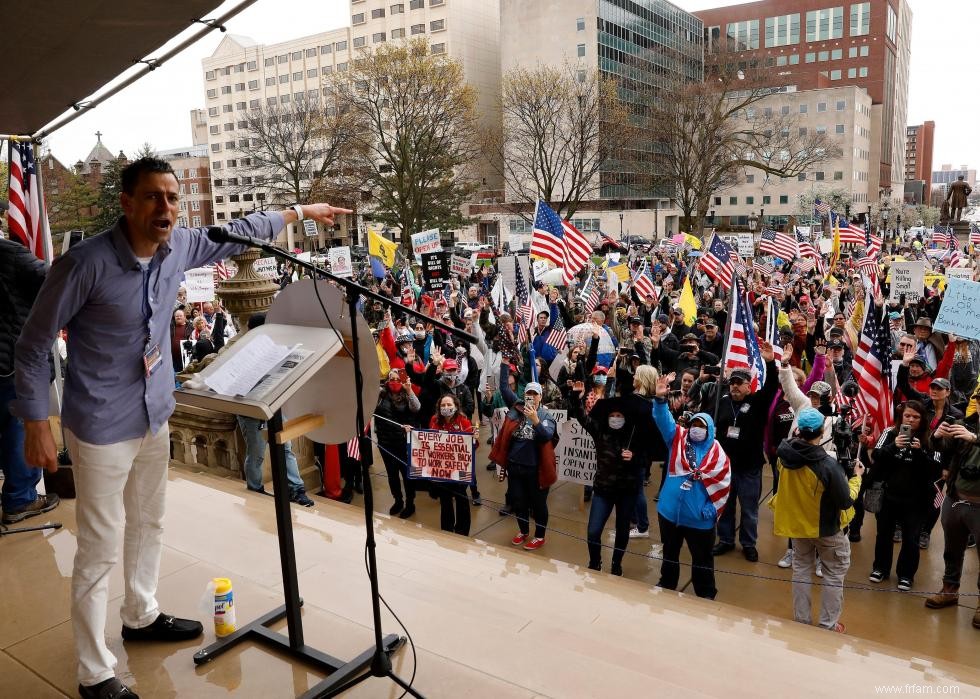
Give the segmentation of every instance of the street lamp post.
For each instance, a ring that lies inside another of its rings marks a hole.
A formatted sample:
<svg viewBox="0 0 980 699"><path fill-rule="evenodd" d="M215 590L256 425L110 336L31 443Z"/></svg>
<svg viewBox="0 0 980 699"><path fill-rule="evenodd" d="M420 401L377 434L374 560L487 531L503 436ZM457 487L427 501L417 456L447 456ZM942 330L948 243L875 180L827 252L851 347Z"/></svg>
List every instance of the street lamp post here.
<svg viewBox="0 0 980 699"><path fill-rule="evenodd" d="M885 199L882 203L880 208L883 232L883 238L889 238L888 222L890 211L890 205L888 199Z"/></svg>
<svg viewBox="0 0 980 699"><path fill-rule="evenodd" d="M902 237L902 216L900 211L897 215L896 232L896 236L900 241Z"/></svg>
<svg viewBox="0 0 980 699"><path fill-rule="evenodd" d="M623 237L623 224L624 216L623 212L619 212L620 228L620 241L622 241Z"/></svg>
<svg viewBox="0 0 980 699"><path fill-rule="evenodd" d="M758 218L753 211L748 220L748 224L750 232L754 234L757 229L759 219Z"/></svg>

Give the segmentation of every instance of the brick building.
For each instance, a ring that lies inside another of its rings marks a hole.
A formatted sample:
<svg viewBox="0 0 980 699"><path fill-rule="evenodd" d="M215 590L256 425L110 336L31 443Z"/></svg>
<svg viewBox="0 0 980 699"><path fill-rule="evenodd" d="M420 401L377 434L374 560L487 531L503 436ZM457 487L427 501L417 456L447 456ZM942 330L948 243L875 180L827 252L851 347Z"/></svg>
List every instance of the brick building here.
<svg viewBox="0 0 980 699"><path fill-rule="evenodd" d="M159 151L155 154L160 158L169 162L173 168L179 182L180 204L180 211L178 215L178 225L196 227L214 225L215 221L212 204L208 146L204 144L195 146Z"/></svg>
<svg viewBox="0 0 980 699"><path fill-rule="evenodd" d="M929 203L931 196L931 192L935 122L927 121L922 124L908 126L906 132L906 156L905 177L906 183L905 190L907 202L915 204Z"/></svg>
<svg viewBox="0 0 980 699"><path fill-rule="evenodd" d="M855 85L867 92L872 101L871 160L879 165L872 169L868 190L870 198L877 199L880 193L887 193L895 200L901 199L904 190L907 104L912 15L907 0L869 0L862 2L842 2L834 6L826 0L764 0L695 12L704 22L706 47L725 40L731 48L768 66L772 87L798 91Z"/></svg>

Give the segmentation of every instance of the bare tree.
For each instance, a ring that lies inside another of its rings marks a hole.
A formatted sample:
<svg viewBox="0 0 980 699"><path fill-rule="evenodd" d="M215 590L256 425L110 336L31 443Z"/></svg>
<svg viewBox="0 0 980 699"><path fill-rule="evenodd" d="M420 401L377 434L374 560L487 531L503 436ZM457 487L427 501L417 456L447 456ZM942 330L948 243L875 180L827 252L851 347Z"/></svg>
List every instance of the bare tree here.
<svg viewBox="0 0 980 699"><path fill-rule="evenodd" d="M333 99L309 96L296 99L286 105L269 106L249 111L238 123L236 138L238 157L228 160L228 191L246 197L257 192L263 205L283 206L297 202L319 201L325 198L344 204L356 204L360 197L352 161L358 146L358 122L349 109L339 107Z"/></svg>
<svg viewBox="0 0 980 699"><path fill-rule="evenodd" d="M372 216L375 220L400 229L402 244L408 248L412 233L431 228L457 229L469 222L461 213L461 205L476 191L475 162L479 156L475 90L465 84L461 64L442 55L433 55L426 40L415 40L400 44L383 44L378 48L363 51L351 64L347 72L335 74L329 85L339 103L349 106L352 116L360 126L355 137L359 146L359 171L373 198Z"/></svg>
<svg viewBox="0 0 980 699"><path fill-rule="evenodd" d="M491 162L496 164L504 181L508 200L516 213L523 214L521 205L532 204L539 199L549 202L564 217L571 217L583 201L598 195L601 183L600 173L611 161L622 157L630 137L634 132L627 109L617 97L615 80L600 76L597 70L582 71L567 63L560 66L540 65L532 69L517 67L507 72L502 79L501 102L503 121L503 133L491 132L485 135L485 148Z"/></svg>
<svg viewBox="0 0 980 699"><path fill-rule="evenodd" d="M765 70L725 51L706 52L704 80L698 83L675 83L665 95L650 101L648 115L655 148L654 167L661 182L673 191L683 214L681 224L684 229L701 231L711 196L739 183L747 170L760 172L766 177L795 177L818 163L841 156L841 149L827 134L799 128L797 115L785 115L766 111L764 102L774 91L766 85Z"/></svg>

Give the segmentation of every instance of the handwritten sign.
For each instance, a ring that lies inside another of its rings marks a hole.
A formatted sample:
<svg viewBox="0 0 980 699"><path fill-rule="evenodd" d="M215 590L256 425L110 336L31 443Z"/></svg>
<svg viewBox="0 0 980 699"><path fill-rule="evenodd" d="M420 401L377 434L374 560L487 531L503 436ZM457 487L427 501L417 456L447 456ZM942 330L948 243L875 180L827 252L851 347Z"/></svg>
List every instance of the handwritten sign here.
<svg viewBox="0 0 980 699"><path fill-rule="evenodd" d="M316 221L312 219L303 219L303 229L306 237L316 237L318 233Z"/></svg>
<svg viewBox="0 0 980 699"><path fill-rule="evenodd" d="M424 253L440 251L442 249L441 245L439 229L432 229L411 235L413 251L417 262L421 263L421 255Z"/></svg>
<svg viewBox="0 0 980 699"><path fill-rule="evenodd" d="M432 430L412 430L410 436L408 478L421 479L462 483L475 483L475 452L472 435Z"/></svg>
<svg viewBox="0 0 980 699"><path fill-rule="evenodd" d="M754 255L754 235L751 233L740 233L737 237L737 254L743 258L752 258Z"/></svg>
<svg viewBox="0 0 980 699"><path fill-rule="evenodd" d="M969 281L974 281L974 273L972 268L966 267L950 267L946 269L946 277L949 279L961 279Z"/></svg>
<svg viewBox="0 0 980 699"><path fill-rule="evenodd" d="M339 277L351 277L353 274L350 246L331 247L328 251L328 260L330 264L332 273Z"/></svg>
<svg viewBox="0 0 980 699"><path fill-rule="evenodd" d="M209 302L214 300L215 296L215 289L214 272L211 267L186 270L184 274L187 299L189 303Z"/></svg>
<svg viewBox="0 0 980 699"><path fill-rule="evenodd" d="M935 331L949 332L962 337L980 340L980 283L950 277L939 313L934 324Z"/></svg>
<svg viewBox="0 0 980 699"><path fill-rule="evenodd" d="M532 264L532 268L535 280L538 280L549 271L549 266L545 260L534 260Z"/></svg>
<svg viewBox="0 0 980 699"><path fill-rule="evenodd" d="M472 268L471 259L467 257L453 254L451 260L451 271L453 275L457 275L464 278L468 278Z"/></svg>
<svg viewBox="0 0 980 699"><path fill-rule="evenodd" d="M253 269L259 277L271 279L275 279L278 275L276 259L272 257L268 257L264 258L261 258L253 263Z"/></svg>
<svg viewBox="0 0 980 699"><path fill-rule="evenodd" d="M558 465L557 471L559 480L575 482L585 485L592 485L597 467L596 452L594 441L577 420L566 420L560 427L560 438L556 453Z"/></svg>
<svg viewBox="0 0 980 699"><path fill-rule="evenodd" d="M891 280L889 301L899 301L901 296L904 295L906 304L914 304L922 297L924 290L924 265L922 261L894 262L891 267Z"/></svg>

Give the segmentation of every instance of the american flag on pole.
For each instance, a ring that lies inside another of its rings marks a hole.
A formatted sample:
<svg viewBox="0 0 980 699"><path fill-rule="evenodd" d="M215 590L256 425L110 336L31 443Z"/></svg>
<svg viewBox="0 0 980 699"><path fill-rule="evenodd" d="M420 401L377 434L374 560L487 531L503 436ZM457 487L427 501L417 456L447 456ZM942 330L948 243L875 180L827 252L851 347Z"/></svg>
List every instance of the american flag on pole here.
<svg viewBox="0 0 980 699"><path fill-rule="evenodd" d="M230 275L228 269L225 264L223 260L219 260L215 265L214 270L216 276L218 280L225 280L229 279Z"/></svg>
<svg viewBox="0 0 980 699"><path fill-rule="evenodd" d="M872 439L876 440L886 426L891 423L892 393L889 381L890 377L890 365L889 330L883 327L879 312L869 291L865 300L865 315L862 330L853 361L853 372L860 390L856 399L861 411L872 420Z"/></svg>
<svg viewBox="0 0 980 699"><path fill-rule="evenodd" d="M518 261L515 265L515 293L517 302L515 322L518 327L518 332L517 339L518 343L524 343L528 342L530 337L529 328L533 314L532 306L530 300L529 291L522 272L521 266Z"/></svg>
<svg viewBox="0 0 980 699"><path fill-rule="evenodd" d="M830 204L822 201L818 198L814 200L814 205L815 215L819 217L826 217L830 215L832 211L832 208Z"/></svg>
<svg viewBox="0 0 980 699"><path fill-rule="evenodd" d="M980 227L975 223L970 223L969 243L976 245L980 244Z"/></svg>
<svg viewBox="0 0 980 699"><path fill-rule="evenodd" d="M835 225L839 226L841 244L848 244L865 245L867 232L863 227L851 223L842 215L831 211L831 226Z"/></svg>
<svg viewBox="0 0 980 699"><path fill-rule="evenodd" d="M767 229L762 231L760 239L759 248L760 253L764 253L774 255L784 260L791 260L798 256L798 251L795 237L783 232L778 232Z"/></svg>
<svg viewBox="0 0 980 699"><path fill-rule="evenodd" d="M567 346L567 332L560 313L558 313L551 330L545 339L545 343L553 347L559 352L563 352Z"/></svg>
<svg viewBox="0 0 980 699"><path fill-rule="evenodd" d="M732 277L736 273L735 264L732 258L739 259L730 246L717 235L714 235L709 245L702 255L700 262L700 268L709 277L720 284L726 289L730 289L732 285Z"/></svg>
<svg viewBox="0 0 980 699"><path fill-rule="evenodd" d="M770 343L773 349L775 362L781 362L783 354L783 347L779 342L778 314L779 309L774 299L770 296L767 300L765 336L766 341Z"/></svg>
<svg viewBox="0 0 980 699"><path fill-rule="evenodd" d="M348 441L347 446L347 453L349 458L360 461L361 457L360 446L360 442L359 438L355 436ZM370 434L370 420L365 428L364 433L365 437Z"/></svg>
<svg viewBox="0 0 980 699"><path fill-rule="evenodd" d="M548 204L539 200L536 207L532 231L532 240L530 250L530 255L550 260L562 269L562 277L566 285L570 283L574 277L585 265L592 255L592 247L584 236L570 223L562 220Z"/></svg>
<svg viewBox="0 0 980 699"><path fill-rule="evenodd" d="M808 257L813 258L819 257L818 253L811 241L809 235L801 231L796 231L796 236L799 253L799 257L804 258Z"/></svg>
<svg viewBox="0 0 980 699"><path fill-rule="evenodd" d="M728 338L727 336L724 369L745 368L752 372L752 391L756 390L765 380L766 369L752 323L753 319L747 296L742 292L740 284L736 278L732 292Z"/></svg>
<svg viewBox="0 0 980 699"><path fill-rule="evenodd" d="M47 260L46 250L50 250L50 241L45 245L45 234L43 196L39 189L32 144L28 142L16 142L11 139L8 143L9 165L8 197L9 199L8 224L12 237L29 249L40 260Z"/></svg>
<svg viewBox="0 0 980 699"><path fill-rule="evenodd" d="M601 296L601 292L595 268L590 264L589 269L589 273L583 286L578 296L583 302L586 314L591 314L599 303Z"/></svg>
<svg viewBox="0 0 980 699"><path fill-rule="evenodd" d="M951 235L949 226L938 224L934 224L932 240L939 247L948 247L950 243Z"/></svg>
<svg viewBox="0 0 980 699"><path fill-rule="evenodd" d="M657 293L653 280L650 276L648 262L644 260L634 277L632 281L633 286L640 300L645 300L649 298L657 299Z"/></svg>
<svg viewBox="0 0 980 699"><path fill-rule="evenodd" d="M771 262L762 260L756 257L752 262L752 267L754 271L766 276L770 276L774 271L775 268Z"/></svg>

